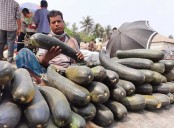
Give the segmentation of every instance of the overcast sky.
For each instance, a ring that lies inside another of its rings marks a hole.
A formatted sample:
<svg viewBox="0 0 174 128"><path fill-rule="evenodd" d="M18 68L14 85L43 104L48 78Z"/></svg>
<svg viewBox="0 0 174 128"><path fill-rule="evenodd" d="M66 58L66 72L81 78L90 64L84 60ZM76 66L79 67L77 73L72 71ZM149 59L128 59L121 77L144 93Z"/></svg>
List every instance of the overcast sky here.
<svg viewBox="0 0 174 128"><path fill-rule="evenodd" d="M171 34L174 35L174 0L47 0L48 4L48 9L50 10L54 9L59 10L63 13L65 22L69 22L71 26L75 21L78 25L82 18L82 17L86 17L88 15L92 17L90 18L93 18L95 23L99 23L103 26L111 25L113 27L118 27L125 22L131 22L139 20L147 20L152 28L159 33L163 35L168 36ZM30 2L38 4L40 4L40 0L15 0L20 3Z"/></svg>

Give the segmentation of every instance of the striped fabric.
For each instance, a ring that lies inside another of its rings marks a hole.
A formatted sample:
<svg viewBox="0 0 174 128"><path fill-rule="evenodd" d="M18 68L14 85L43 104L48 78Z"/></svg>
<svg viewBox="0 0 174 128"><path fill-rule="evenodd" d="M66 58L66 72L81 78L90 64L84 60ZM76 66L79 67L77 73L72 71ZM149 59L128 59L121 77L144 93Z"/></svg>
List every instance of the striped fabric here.
<svg viewBox="0 0 174 128"><path fill-rule="evenodd" d="M16 1L12 0L0 0L0 30L11 31L17 30L17 26L16 21L18 18L19 20L21 16L19 10L19 5Z"/></svg>

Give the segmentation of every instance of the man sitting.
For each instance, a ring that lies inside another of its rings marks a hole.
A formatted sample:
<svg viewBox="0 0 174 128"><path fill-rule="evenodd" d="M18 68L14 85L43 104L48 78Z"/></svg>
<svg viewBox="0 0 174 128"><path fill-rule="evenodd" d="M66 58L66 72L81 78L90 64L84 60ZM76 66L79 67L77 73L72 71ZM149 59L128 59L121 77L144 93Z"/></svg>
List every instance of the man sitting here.
<svg viewBox="0 0 174 128"><path fill-rule="evenodd" d="M71 58L65 55L60 53L61 51L62 50L58 47L60 46L54 46L49 50L41 49L37 52L37 56L36 56L29 50L25 48L21 49L18 54L16 58L16 64L18 68L26 68L30 73L36 80L37 83L41 83L41 74L45 73L48 66L51 64L57 67L57 69L62 69L67 68L70 64L75 62L74 59ZM76 54L79 59L83 60L84 58L83 54L79 51L78 43L77 42L74 38L70 38L64 31L65 23L64 25L63 14L59 11L53 10L49 12L48 16L48 20L50 25L51 31L49 35L57 39L62 41L68 45L75 50L77 54Z"/></svg>

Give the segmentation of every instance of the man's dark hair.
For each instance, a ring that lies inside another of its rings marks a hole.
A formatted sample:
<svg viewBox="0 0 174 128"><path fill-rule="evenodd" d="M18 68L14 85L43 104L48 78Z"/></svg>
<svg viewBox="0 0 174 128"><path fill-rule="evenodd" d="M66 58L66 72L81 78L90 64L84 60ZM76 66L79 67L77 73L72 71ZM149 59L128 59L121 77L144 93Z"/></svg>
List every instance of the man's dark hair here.
<svg viewBox="0 0 174 128"><path fill-rule="evenodd" d="M49 12L47 16L49 22L50 24L50 17L52 17L61 16L61 17L63 21L63 16L62 12L55 10L53 10Z"/></svg>
<svg viewBox="0 0 174 128"><path fill-rule="evenodd" d="M47 7L48 5L47 1L46 0L42 0L40 3L41 7Z"/></svg>
<svg viewBox="0 0 174 128"><path fill-rule="evenodd" d="M29 10L26 8L25 7L22 11L22 13L27 12L25 13L29 14Z"/></svg>

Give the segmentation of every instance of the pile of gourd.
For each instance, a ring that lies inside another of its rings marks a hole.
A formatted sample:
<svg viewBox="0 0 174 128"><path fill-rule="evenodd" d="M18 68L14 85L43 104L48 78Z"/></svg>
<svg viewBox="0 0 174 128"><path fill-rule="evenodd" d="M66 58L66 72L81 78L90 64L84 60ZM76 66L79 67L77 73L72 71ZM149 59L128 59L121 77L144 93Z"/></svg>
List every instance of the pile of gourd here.
<svg viewBox="0 0 174 128"><path fill-rule="evenodd" d="M120 120L127 117L127 111L140 111L145 109L150 110L162 109L162 108L167 106L174 102L174 69L174 61L170 60L163 60L164 53L161 51L142 49L138 49L134 50L118 51L117 50L116 57L110 58L103 49L99 54L101 64L96 66L94 65L86 66L73 65L67 68L65 71L57 70L54 66L50 65L47 69L47 73L43 76L43 80L47 86L36 85L32 80L32 78L27 70L22 68L14 70L11 64L4 61L0 61L0 80L1 88L0 115L0 127L5 128L5 127L16 128L56 128L60 127L71 128L85 128L88 121L90 121L99 126L104 127L108 127L116 120Z"/></svg>

